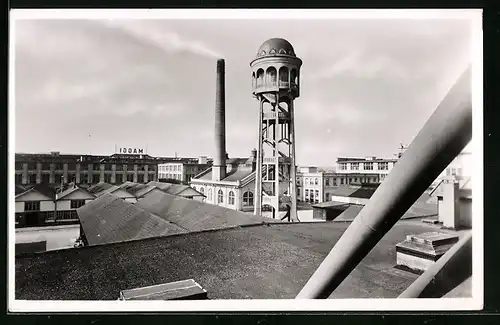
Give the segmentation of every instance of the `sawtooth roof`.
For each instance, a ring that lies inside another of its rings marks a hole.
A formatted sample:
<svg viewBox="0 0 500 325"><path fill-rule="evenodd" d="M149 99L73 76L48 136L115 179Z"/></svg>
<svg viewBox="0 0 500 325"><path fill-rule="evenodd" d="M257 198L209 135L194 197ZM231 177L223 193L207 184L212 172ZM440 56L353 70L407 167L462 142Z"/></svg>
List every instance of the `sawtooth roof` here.
<svg viewBox="0 0 500 325"><path fill-rule="evenodd" d="M187 231L159 217L109 193L106 193L76 210L81 225L89 245L95 245L113 243L183 233Z"/></svg>
<svg viewBox="0 0 500 325"><path fill-rule="evenodd" d="M156 189L149 193L135 204L135 206L150 212L188 231L199 231L235 227L249 225L261 224L265 222L272 222L273 219L257 217L251 214L238 211L173 195L168 194Z"/></svg>

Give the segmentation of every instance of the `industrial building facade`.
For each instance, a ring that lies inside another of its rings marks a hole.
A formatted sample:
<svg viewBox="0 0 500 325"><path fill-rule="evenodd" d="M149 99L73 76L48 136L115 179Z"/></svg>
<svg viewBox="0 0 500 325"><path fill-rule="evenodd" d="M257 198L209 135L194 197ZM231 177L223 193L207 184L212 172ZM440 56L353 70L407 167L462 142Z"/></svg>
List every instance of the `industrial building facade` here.
<svg viewBox="0 0 500 325"><path fill-rule="evenodd" d="M378 174L380 179L383 180L387 176L394 166L398 159L392 159L373 157L360 158L346 157L337 157L336 168L337 172L344 174Z"/></svg>
<svg viewBox="0 0 500 325"><path fill-rule="evenodd" d="M104 182L112 184L121 184L128 181L139 183L145 183L158 180L158 164L167 162L170 158L158 158L147 155L134 155L116 154L108 156L82 155L63 155L57 152L53 152L49 154L16 154L15 159L15 184L20 185L29 185L42 184L55 186L72 182L77 184L88 185Z"/></svg>
<svg viewBox="0 0 500 325"><path fill-rule="evenodd" d="M369 184L379 184L383 179L379 173L352 173L341 173L314 167L300 167L297 174L298 200L309 203L319 203L331 200L331 196L332 192L339 187L343 186Z"/></svg>
<svg viewBox="0 0 500 325"><path fill-rule="evenodd" d="M184 184L188 184L195 176L209 168L211 165L207 157L202 156L198 160L188 159L184 159L179 161L175 161L158 164L158 180L177 180Z"/></svg>

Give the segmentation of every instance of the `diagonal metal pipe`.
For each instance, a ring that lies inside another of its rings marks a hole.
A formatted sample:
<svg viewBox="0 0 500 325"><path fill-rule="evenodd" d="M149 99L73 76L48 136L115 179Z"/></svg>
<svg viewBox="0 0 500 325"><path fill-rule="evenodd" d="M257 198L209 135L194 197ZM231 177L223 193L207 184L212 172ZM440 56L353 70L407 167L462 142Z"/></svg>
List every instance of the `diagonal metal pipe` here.
<svg viewBox="0 0 500 325"><path fill-rule="evenodd" d="M431 116L384 181L375 192L370 200L347 229L328 255L297 296L295 299L328 298L332 293L421 195L469 142L472 136L472 107L471 84L471 67L469 66L463 73Z"/></svg>

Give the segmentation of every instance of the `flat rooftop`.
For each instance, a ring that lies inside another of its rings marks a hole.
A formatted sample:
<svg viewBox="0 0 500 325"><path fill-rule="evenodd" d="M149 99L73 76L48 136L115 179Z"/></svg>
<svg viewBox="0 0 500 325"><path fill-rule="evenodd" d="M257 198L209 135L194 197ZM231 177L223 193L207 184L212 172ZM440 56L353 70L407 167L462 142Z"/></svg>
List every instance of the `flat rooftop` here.
<svg viewBox="0 0 500 325"><path fill-rule="evenodd" d="M15 295L17 299L38 300L116 300L121 290L154 285L188 279L193 279L206 289L210 299L293 299L320 264L349 225L345 223L323 222L325 223L271 224L152 238L120 243L47 252L16 257ZM394 268L396 262L395 245L405 239L406 235L435 231L436 227L414 220L403 220L396 224L333 294L330 298L394 298L407 288L418 276Z"/></svg>

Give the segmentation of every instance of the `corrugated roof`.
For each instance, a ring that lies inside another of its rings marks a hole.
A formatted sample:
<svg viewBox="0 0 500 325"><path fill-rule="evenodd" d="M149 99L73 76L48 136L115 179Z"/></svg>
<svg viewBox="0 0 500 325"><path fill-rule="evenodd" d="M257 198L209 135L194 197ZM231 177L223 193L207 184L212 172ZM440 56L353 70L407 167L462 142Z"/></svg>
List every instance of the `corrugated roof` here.
<svg viewBox="0 0 500 325"><path fill-rule="evenodd" d="M89 192L97 195L98 193L109 190L110 189L116 189L119 187L108 183L102 182L99 183L91 186L88 189Z"/></svg>
<svg viewBox="0 0 500 325"><path fill-rule="evenodd" d="M18 195L23 193L27 191L28 189L20 185L15 185L15 195Z"/></svg>
<svg viewBox="0 0 500 325"><path fill-rule="evenodd" d="M75 186L70 187L66 188L63 192L57 194L57 200L59 200L72 193L80 189L86 192L87 192L93 196L96 196L92 193L91 193L86 189L75 185Z"/></svg>
<svg viewBox="0 0 500 325"><path fill-rule="evenodd" d="M199 231L213 229L220 229L239 226L248 225L260 224L264 222L271 222L270 219L257 217L253 215L214 205L184 198L167 194L159 190L154 190L146 195L143 199L139 200L135 205L167 220L181 227L190 231Z"/></svg>
<svg viewBox="0 0 500 325"><path fill-rule="evenodd" d="M236 168L231 170L222 181L233 182L239 181L252 174L253 172L247 167L243 167L245 168ZM212 171L210 168L210 170L205 173L204 173L197 178L197 179L206 180L212 180Z"/></svg>
<svg viewBox="0 0 500 325"><path fill-rule="evenodd" d="M35 185L31 185L26 187L20 186L16 186L16 191L19 191L19 193L16 193L16 196L19 196L30 191L36 191L41 194L52 200L55 200L56 196L56 188L54 188L44 184L37 184Z"/></svg>
<svg viewBox="0 0 500 325"><path fill-rule="evenodd" d="M154 285L188 279L193 279L207 290L210 299L293 299L321 263L344 232L348 224L327 222L261 226L173 236L109 245L79 248L16 257L15 299L25 300L117 300L120 290ZM342 283L337 288L330 298L395 298L401 293L416 279L417 275L393 269L396 259L395 245L405 238L406 234L428 232L436 229L423 223L411 223L403 221L397 223L380 241Z"/></svg>
<svg viewBox="0 0 500 325"><path fill-rule="evenodd" d="M337 188L329 191L331 196L338 196L347 197L351 196L351 194L357 191L360 187L361 186L340 186Z"/></svg>
<svg viewBox="0 0 500 325"><path fill-rule="evenodd" d="M95 245L120 242L183 233L187 232L183 229L170 223L164 219L157 216L111 194L106 193L76 210L89 245Z"/></svg>

